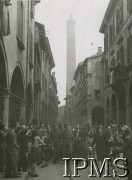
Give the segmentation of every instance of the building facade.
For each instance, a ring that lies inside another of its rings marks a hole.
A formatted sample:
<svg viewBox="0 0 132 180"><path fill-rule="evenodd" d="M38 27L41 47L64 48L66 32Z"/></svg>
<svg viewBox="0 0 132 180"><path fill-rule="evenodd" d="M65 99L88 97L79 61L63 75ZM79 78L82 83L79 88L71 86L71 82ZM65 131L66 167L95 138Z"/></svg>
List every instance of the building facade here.
<svg viewBox="0 0 132 180"><path fill-rule="evenodd" d="M15 122L19 122L21 124L29 124L33 118L39 119L36 121L40 122L43 120L46 113L41 113L46 111L47 104L49 96L49 87L51 82L50 78L51 74L51 70L54 66L54 63L49 43L45 36L44 26L39 23L36 25L34 20L35 12L35 5L41 1L39 0L21 0L17 1L7 0L2 0L0 3L0 117L5 123L7 128L11 121ZM36 104L39 103L39 104L36 110ZM37 29L35 28L38 25ZM43 32L41 35L41 31Z"/></svg>
<svg viewBox="0 0 132 180"><path fill-rule="evenodd" d="M99 50L97 54L90 57L86 58L83 62L79 63L74 75L75 87L73 86L71 89L71 101L70 105L71 117L71 123L74 124L80 124L85 125L89 123L92 124L103 124L104 122L104 118L103 99L103 73L102 68L103 68L101 60L103 55L102 50L102 48L99 48Z"/></svg>
<svg viewBox="0 0 132 180"><path fill-rule="evenodd" d="M55 65L51 49L48 38L45 34L45 29L43 24L36 22L35 23L35 33L34 58L34 117L39 124L43 123L46 124L54 124L57 122L58 108L57 84L55 76L55 73L52 73L52 69L56 66Z"/></svg>
<svg viewBox="0 0 132 180"><path fill-rule="evenodd" d="M43 91L45 91L45 87L43 87L43 72L44 74L43 64L45 60L43 55L45 52L45 30L44 25L37 22L35 22L35 33L34 50L34 118L36 119L37 123L41 123L43 121L42 108L45 109L42 104L44 98L43 95Z"/></svg>
<svg viewBox="0 0 132 180"><path fill-rule="evenodd" d="M34 40L34 12L35 6L39 1L21 1L23 0L17 1L5 0L0 2L0 99L1 97L0 104L0 116L5 122L8 127L8 121L18 121L25 124L26 115L30 113L26 112L27 109L27 105L26 101L28 97L27 95L29 89L32 98L28 101L33 101L33 76L32 69L34 56L33 52ZM32 108L30 111L34 110Z"/></svg>
<svg viewBox="0 0 132 180"><path fill-rule="evenodd" d="M48 120L48 123L52 125L55 125L57 123L58 111L58 105L59 103L57 93L58 93L57 90L57 85L55 75L55 73L52 73L51 77L51 81L49 93L49 97L48 110L48 118L47 116Z"/></svg>
<svg viewBox="0 0 132 180"><path fill-rule="evenodd" d="M104 65L104 100L105 118L105 122L108 124L112 123L132 125L131 116L132 118L132 70L131 66L132 62L132 0L123 1L125 0L116 0L118 1L111 0L109 4L102 23L100 30L100 32L104 34L104 48L105 46L104 55L102 61Z"/></svg>

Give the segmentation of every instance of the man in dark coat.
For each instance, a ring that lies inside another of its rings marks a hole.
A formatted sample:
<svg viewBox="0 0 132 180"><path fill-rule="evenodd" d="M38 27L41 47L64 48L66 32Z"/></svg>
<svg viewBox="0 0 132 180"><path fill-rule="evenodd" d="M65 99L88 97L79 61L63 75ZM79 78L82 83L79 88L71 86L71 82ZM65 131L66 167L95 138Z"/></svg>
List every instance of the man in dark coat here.
<svg viewBox="0 0 132 180"><path fill-rule="evenodd" d="M21 130L18 137L19 137L18 140L19 147L20 153L20 159L19 166L19 170L21 170L25 172L27 171L28 167L28 160L27 156L28 150L28 137L26 133L27 133L26 126L23 125L21 128Z"/></svg>
<svg viewBox="0 0 132 180"><path fill-rule="evenodd" d="M109 150L108 141L104 134L102 129L100 128L98 131L98 132L94 137L92 144L94 145L95 148L96 146L96 153L98 161L100 161L102 163L105 157L106 158L107 158L109 154Z"/></svg>
<svg viewBox="0 0 132 180"><path fill-rule="evenodd" d="M0 172L3 172L5 167L6 157L6 137L5 126L3 122L1 120L0 123Z"/></svg>
<svg viewBox="0 0 132 180"><path fill-rule="evenodd" d="M18 146L16 138L16 134L14 130L15 125L13 124L15 123L11 123L10 126L9 130L8 130L6 138L7 146L7 153L6 168L5 175L6 179L8 177L17 178L21 177L19 176L18 167L18 163L17 159L18 151L19 146Z"/></svg>

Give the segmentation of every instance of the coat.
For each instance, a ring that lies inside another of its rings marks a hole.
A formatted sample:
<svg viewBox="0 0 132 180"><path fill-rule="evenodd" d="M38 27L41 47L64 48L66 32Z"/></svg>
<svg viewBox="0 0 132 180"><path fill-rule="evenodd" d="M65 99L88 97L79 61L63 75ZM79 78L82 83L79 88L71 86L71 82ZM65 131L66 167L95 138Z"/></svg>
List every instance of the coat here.
<svg viewBox="0 0 132 180"><path fill-rule="evenodd" d="M7 154L10 154L17 155L19 146L18 146L16 138L16 132L15 134L14 130L10 129L9 130L7 133L6 139L7 145Z"/></svg>
<svg viewBox="0 0 132 180"><path fill-rule="evenodd" d="M5 151L6 149L6 133L5 132L1 130L0 133L0 151Z"/></svg>

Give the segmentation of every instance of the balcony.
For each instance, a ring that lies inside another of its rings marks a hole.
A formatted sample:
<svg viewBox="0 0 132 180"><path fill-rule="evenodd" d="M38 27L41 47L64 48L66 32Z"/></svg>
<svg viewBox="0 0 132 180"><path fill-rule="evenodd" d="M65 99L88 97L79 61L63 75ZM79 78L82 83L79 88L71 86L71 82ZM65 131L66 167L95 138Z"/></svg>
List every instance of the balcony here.
<svg viewBox="0 0 132 180"><path fill-rule="evenodd" d="M125 66L118 66L114 68L114 69L111 73L110 83L113 90L117 92L119 89L120 91L120 88L124 87L128 78L127 75L127 70Z"/></svg>

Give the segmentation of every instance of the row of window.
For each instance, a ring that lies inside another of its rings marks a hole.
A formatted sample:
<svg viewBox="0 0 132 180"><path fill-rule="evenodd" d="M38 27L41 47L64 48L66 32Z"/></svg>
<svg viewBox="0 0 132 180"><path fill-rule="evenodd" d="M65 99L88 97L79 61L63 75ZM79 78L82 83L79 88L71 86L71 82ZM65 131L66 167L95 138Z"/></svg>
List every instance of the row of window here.
<svg viewBox="0 0 132 180"><path fill-rule="evenodd" d="M123 14L124 14L123 11L123 2L116 11L116 13L112 20L112 22L108 28L108 32L106 32L104 40L105 50L104 48L105 52L107 52L109 48L112 44L114 41L116 34L118 34L120 31L122 27L124 21Z"/></svg>
<svg viewBox="0 0 132 180"><path fill-rule="evenodd" d="M114 56L111 62L111 67L114 68L114 66L118 64L119 62L119 64L124 66L125 64L125 58L124 51L124 47L122 44L117 52L117 61L115 62ZM127 52L127 57L126 64L130 65L128 64L132 63L132 38L130 37L128 38L127 39L127 50L126 54Z"/></svg>
<svg viewBox="0 0 132 180"><path fill-rule="evenodd" d="M24 28L25 22L25 10L24 5L22 1L23 0L19 0L18 2L17 0L17 37L19 42L20 42L19 44L21 45L20 47L23 51L24 49L25 48L21 46L23 45L22 44L24 45L24 34L25 26ZM34 7L34 3L35 2L31 1L31 8L30 12L31 18L34 18L34 9L33 5ZM30 32L30 38L31 42L30 42L32 45L32 32Z"/></svg>

